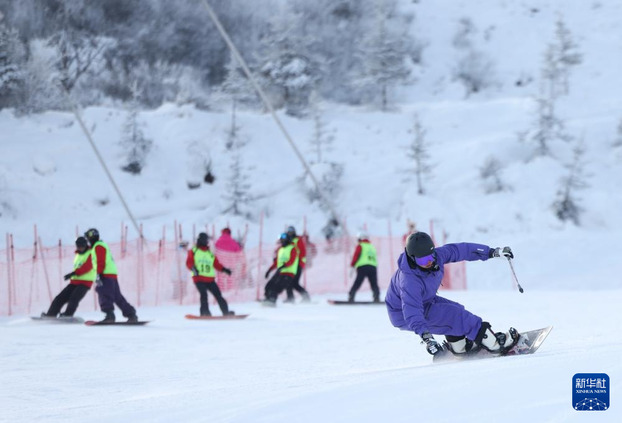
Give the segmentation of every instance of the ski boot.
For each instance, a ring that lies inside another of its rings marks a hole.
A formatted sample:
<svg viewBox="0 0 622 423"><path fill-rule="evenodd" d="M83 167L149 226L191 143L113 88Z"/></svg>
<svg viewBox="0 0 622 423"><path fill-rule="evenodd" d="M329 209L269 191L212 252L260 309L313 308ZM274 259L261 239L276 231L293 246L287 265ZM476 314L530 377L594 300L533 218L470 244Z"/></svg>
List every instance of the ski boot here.
<svg viewBox="0 0 622 423"><path fill-rule="evenodd" d="M127 317L127 322L130 323L137 323L139 321L137 316L135 313Z"/></svg>
<svg viewBox="0 0 622 423"><path fill-rule="evenodd" d="M487 322L482 322L482 325L478 333L474 342L491 353L501 355L506 354L509 350L515 346L519 339L519 335L517 330L511 327L507 333L500 332L494 333L491 328L490 324Z"/></svg>
<svg viewBox="0 0 622 423"><path fill-rule="evenodd" d="M275 299L265 298L261 303L262 306L266 307L275 308L276 306L276 301Z"/></svg>
<svg viewBox="0 0 622 423"><path fill-rule="evenodd" d="M476 353L479 349L474 342L468 339L464 336L459 336L445 335L446 341L444 344L447 350L449 350L452 354L460 356L464 356Z"/></svg>
<svg viewBox="0 0 622 423"><path fill-rule="evenodd" d="M55 319L58 317L55 315L50 315L46 313L48 312L42 312L40 316L43 319L48 319L53 320L51 319Z"/></svg>
<svg viewBox="0 0 622 423"><path fill-rule="evenodd" d="M235 314L235 312L231 310L228 311L222 315L226 316L234 316Z"/></svg>
<svg viewBox="0 0 622 423"><path fill-rule="evenodd" d="M113 323L117 320L116 319L114 312L106 312L106 316L104 318L100 323Z"/></svg>

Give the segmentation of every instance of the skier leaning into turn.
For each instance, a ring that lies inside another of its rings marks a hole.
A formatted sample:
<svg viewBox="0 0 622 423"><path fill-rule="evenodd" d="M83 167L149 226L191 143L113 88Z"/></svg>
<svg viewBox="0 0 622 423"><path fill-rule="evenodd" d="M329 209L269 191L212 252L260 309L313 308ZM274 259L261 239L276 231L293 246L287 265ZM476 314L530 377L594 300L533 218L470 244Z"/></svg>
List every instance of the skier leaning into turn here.
<svg viewBox="0 0 622 423"><path fill-rule="evenodd" d="M429 354L436 355L444 349L434 339L433 334L444 335L453 354L466 354L483 348L494 354L504 353L516 344L519 334L513 327L507 333L493 332L490 324L468 311L460 304L436 295L444 275L444 264L451 262L485 260L495 257L514 258L510 247L494 248L485 245L472 243L459 243L449 244L436 248L430 236L422 231L409 235L404 253L398 258L398 268L391 280L385 300L391 322L396 328L412 331L421 336Z"/></svg>

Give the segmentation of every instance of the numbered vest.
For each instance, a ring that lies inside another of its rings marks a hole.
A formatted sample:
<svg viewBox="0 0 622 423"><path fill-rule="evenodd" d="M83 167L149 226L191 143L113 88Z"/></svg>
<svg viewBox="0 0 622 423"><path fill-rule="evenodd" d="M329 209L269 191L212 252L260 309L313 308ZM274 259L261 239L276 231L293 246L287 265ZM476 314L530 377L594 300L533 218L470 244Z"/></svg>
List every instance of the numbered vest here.
<svg viewBox="0 0 622 423"><path fill-rule="evenodd" d="M118 274L117 268L115 263L110 252L108 245L101 241L97 241L92 247L94 263L94 268L97 268L96 262L96 258L95 249L98 246L102 246L106 251L106 260L104 268L102 274L114 275Z"/></svg>
<svg viewBox="0 0 622 423"><path fill-rule="evenodd" d="M75 276L71 279L87 281L91 282L95 281L97 275L96 266L96 260L93 253L93 249L89 249L83 253L76 253L74 260L74 271L81 267L88 259L89 257L93 256L93 268L88 272L79 276Z"/></svg>
<svg viewBox="0 0 622 423"><path fill-rule="evenodd" d="M214 278L216 273L214 266L215 256L211 251L207 250L202 250L196 247L193 248L194 260L195 266L198 271L198 276Z"/></svg>
<svg viewBox="0 0 622 423"><path fill-rule="evenodd" d="M282 266L289 261L291 254L292 250L296 247L292 244L287 245L287 246L279 248L277 256L277 268ZM281 268L281 273L289 273L296 274L299 262L298 255L293 264L287 267Z"/></svg>
<svg viewBox="0 0 622 423"><path fill-rule="evenodd" d="M361 253L355 265L356 269L361 266L368 265L377 266L377 262L376 249L372 244L366 242L364 243L359 243L361 249Z"/></svg>

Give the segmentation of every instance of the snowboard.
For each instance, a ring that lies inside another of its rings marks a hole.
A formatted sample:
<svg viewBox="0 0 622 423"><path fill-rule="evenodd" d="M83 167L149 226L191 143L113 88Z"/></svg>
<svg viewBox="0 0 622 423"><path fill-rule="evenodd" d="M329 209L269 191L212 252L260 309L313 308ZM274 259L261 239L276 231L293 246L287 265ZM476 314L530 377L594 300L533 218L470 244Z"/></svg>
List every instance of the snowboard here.
<svg viewBox="0 0 622 423"><path fill-rule="evenodd" d="M88 326L116 326L114 325L123 326L139 326L144 325L150 322L151 321L144 321L132 322L120 321L110 322L94 321L90 320L83 323Z"/></svg>
<svg viewBox="0 0 622 423"><path fill-rule="evenodd" d="M328 300L328 303L332 305L385 305L384 301L377 302L371 301L355 301L353 302L337 300Z"/></svg>
<svg viewBox="0 0 622 423"><path fill-rule="evenodd" d="M504 354L493 354L484 349L481 349L473 354L455 355L449 351L446 346L443 351L433 357L433 362L447 362L452 361L475 360L479 359L530 354L535 353L542 344L552 329L552 325L547 327L520 333L519 339L516 345Z"/></svg>
<svg viewBox="0 0 622 423"><path fill-rule="evenodd" d="M30 318L35 321L40 321L54 323L84 323L84 319L83 319L79 317L71 316L73 317L46 317L34 316Z"/></svg>
<svg viewBox="0 0 622 423"><path fill-rule="evenodd" d="M201 316L189 314L188 314L184 316L186 319L197 320L227 320L244 319L250 315L248 314L241 314L221 316Z"/></svg>

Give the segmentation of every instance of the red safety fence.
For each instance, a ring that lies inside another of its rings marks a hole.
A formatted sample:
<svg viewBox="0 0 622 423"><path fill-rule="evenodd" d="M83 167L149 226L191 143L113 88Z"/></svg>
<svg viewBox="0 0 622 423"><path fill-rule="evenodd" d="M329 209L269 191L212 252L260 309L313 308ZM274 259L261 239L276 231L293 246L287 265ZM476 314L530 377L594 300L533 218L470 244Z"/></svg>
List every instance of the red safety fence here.
<svg viewBox="0 0 622 423"><path fill-rule="evenodd" d="M121 291L128 301L137 307L146 306L199 304L198 293L192 284L191 275L185 266L187 251L192 246L182 241L181 227L176 224L174 240L167 240L165 230L160 240L127 240L127 228L122 228L121 242L107 244L117 265ZM46 310L53 299L67 283L62 276L71 271L74 255L74 246L59 243L44 246L35 229L35 241L31 248L14 248L11 234L6 234L6 249L0 252L0 315L38 314ZM351 257L357 244L355 238L343 236L317 242L309 240L307 244L307 265L301 281L310 294L343 293L344 300L354 279L350 266ZM227 301L231 303L249 301L261 298L266 281L264 275L271 263L276 247L276 243L265 243L237 252L229 252L216 249L210 244L220 262L233 271L231 277L218 272L217 281ZM378 262L378 280L381 291L385 291L396 268L396 261L404 246L402 237L391 237L389 224L389 236L371 236L370 241L377 248ZM466 275L464 263L447 265L442 289L466 289ZM80 305L80 310L89 311L99 309L93 288ZM365 281L357 297L363 300L369 291L369 284Z"/></svg>

